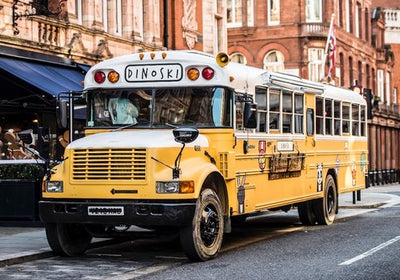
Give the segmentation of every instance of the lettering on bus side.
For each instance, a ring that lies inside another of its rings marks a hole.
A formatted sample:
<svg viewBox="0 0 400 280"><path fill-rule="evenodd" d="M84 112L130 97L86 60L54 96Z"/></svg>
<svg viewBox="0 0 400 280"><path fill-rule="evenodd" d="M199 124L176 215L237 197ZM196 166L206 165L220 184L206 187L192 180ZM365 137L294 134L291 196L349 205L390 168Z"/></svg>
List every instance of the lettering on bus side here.
<svg viewBox="0 0 400 280"><path fill-rule="evenodd" d="M135 64L137 65L130 65L126 66L125 71L125 80L128 82L167 82L180 81L183 76L183 69L182 65L178 64L161 64L141 65Z"/></svg>

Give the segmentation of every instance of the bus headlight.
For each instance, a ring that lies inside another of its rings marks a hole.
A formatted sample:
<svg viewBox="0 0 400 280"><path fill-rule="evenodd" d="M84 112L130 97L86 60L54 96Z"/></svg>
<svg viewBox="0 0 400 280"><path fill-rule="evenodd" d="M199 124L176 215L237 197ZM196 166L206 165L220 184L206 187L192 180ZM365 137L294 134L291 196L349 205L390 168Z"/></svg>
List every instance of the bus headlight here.
<svg viewBox="0 0 400 280"><path fill-rule="evenodd" d="M63 192L63 182L61 181L48 181L46 185L46 192L59 192L59 193Z"/></svg>
<svg viewBox="0 0 400 280"><path fill-rule="evenodd" d="M157 181L156 184L156 192L159 193L193 193L194 191L194 181Z"/></svg>

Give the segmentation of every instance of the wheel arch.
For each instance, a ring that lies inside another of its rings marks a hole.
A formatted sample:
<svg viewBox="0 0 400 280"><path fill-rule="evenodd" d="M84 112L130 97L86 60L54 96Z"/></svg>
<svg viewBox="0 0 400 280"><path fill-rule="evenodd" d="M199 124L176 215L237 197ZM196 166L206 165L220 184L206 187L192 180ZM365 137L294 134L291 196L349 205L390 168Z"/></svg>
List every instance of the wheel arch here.
<svg viewBox="0 0 400 280"><path fill-rule="evenodd" d="M214 190L218 196L220 200L221 204L224 214L224 216L228 215L229 211L229 205L227 189L225 181L223 177L219 172L215 171L213 171L206 177L202 185L200 192L204 189L206 188L210 188Z"/></svg>

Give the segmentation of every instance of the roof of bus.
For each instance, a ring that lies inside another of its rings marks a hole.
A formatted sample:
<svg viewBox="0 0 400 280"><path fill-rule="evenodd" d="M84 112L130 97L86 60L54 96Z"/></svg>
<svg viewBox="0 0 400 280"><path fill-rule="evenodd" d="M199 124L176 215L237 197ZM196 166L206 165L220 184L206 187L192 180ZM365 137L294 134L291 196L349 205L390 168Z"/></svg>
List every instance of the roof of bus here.
<svg viewBox="0 0 400 280"><path fill-rule="evenodd" d="M343 102L349 102L353 103L366 104L366 102L362 95L354 92L352 90L335 87L334 86L325 84L324 87L325 88L324 93L324 97L326 98L330 98L339 100Z"/></svg>
<svg viewBox="0 0 400 280"><path fill-rule="evenodd" d="M234 88L237 92L248 93L254 95L255 85L269 85L274 84L275 87L285 89L300 90L311 93L322 94L327 98L338 99L345 102L349 102L366 103L361 95L354 93L353 91L307 80L290 74L269 72L265 70L233 62L228 63L225 67L218 65L215 56L197 51L179 50L181 51L161 51L138 53L121 56L106 60L95 65L88 71L85 77L85 90L97 88L147 88L154 87L156 82L158 87L203 86L223 86ZM180 65L181 71L181 79L146 80L130 81L127 76L127 70L136 71L137 67L140 71L145 67L150 67L150 71L154 71L155 67L159 67L156 71L160 71L160 67L167 67L169 65ZM211 67L215 73L213 78L208 81L200 76L196 81L190 81L186 75L187 70L191 68L197 68L200 72L207 67ZM102 71L107 75L112 69L120 74L120 79L117 83L112 83L107 80L100 84L95 82L94 75L97 71Z"/></svg>

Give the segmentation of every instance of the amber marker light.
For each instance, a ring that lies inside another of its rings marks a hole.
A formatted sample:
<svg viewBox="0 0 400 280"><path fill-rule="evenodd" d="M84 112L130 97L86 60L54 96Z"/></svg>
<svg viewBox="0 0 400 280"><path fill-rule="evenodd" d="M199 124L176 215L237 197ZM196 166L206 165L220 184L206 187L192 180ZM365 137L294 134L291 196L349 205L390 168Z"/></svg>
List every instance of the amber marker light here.
<svg viewBox="0 0 400 280"><path fill-rule="evenodd" d="M119 75L118 72L117 72L113 70L109 72L107 76L109 81L112 83L116 83L119 79Z"/></svg>
<svg viewBox="0 0 400 280"><path fill-rule="evenodd" d="M180 181L179 184L179 193L194 193L194 181Z"/></svg>
<svg viewBox="0 0 400 280"><path fill-rule="evenodd" d="M155 57L155 53L151 53L150 55L151 59L154 59Z"/></svg>
<svg viewBox="0 0 400 280"><path fill-rule="evenodd" d="M193 81L198 79L200 74L198 69L194 68L190 68L187 72L187 77L191 80Z"/></svg>
<svg viewBox="0 0 400 280"><path fill-rule="evenodd" d="M232 76L229 77L230 82L232 82L236 79Z"/></svg>
<svg viewBox="0 0 400 280"><path fill-rule="evenodd" d="M139 55L140 60L143 60L144 56L143 52L142 54L141 52Z"/></svg>
<svg viewBox="0 0 400 280"><path fill-rule="evenodd" d="M163 52L162 54L162 58L165 59L167 55L167 53Z"/></svg>

